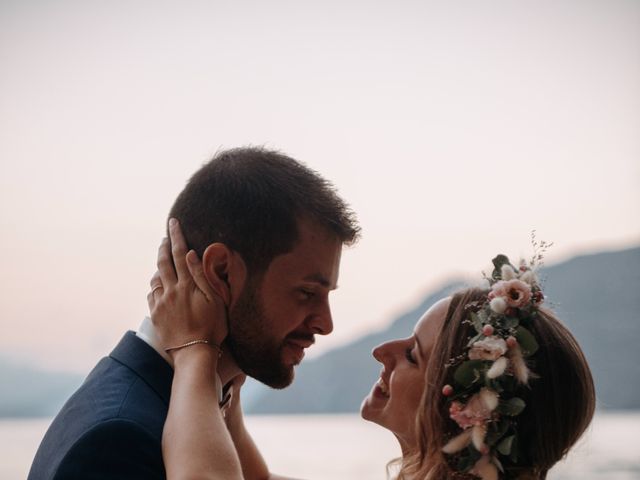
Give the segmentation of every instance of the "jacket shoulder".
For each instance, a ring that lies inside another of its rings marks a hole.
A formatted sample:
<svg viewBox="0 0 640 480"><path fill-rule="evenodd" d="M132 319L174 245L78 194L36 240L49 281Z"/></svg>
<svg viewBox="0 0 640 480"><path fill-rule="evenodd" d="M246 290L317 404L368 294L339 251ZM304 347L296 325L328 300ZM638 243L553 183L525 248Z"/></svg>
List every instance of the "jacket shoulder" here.
<svg viewBox="0 0 640 480"><path fill-rule="evenodd" d="M131 479L165 479L165 473L162 460L161 443L157 437L144 426L130 419L115 418L101 422L92 427L73 444L60 463L53 478L57 480L67 480L81 478L90 480Z"/></svg>
<svg viewBox="0 0 640 480"><path fill-rule="evenodd" d="M145 457L154 452L152 465L162 464L161 455L161 437L168 406L142 378L126 366L107 356L100 361L81 386L65 404L50 426L36 454L28 480L49 480L55 478L70 478L66 472L74 472L75 464L84 469L92 457L97 457L95 465L103 465L110 452L102 453L96 446L113 450L115 456L108 458L122 457L124 462L128 462L126 452L132 452L134 456ZM54 472L63 473L66 477L54 476ZM112 449L107 442L117 440ZM137 474L137 478L148 478ZM106 476L94 478L113 478ZM89 458L82 458L85 453Z"/></svg>

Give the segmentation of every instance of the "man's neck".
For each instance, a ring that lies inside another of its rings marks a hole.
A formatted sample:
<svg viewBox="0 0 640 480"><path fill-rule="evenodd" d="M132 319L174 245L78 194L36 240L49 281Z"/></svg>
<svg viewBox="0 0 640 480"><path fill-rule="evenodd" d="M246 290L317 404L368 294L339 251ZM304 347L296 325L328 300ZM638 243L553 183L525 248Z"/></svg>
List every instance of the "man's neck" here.
<svg viewBox="0 0 640 480"><path fill-rule="evenodd" d="M222 348L222 355L219 360L218 363L217 371L223 385L225 385L238 375L242 374L242 370L238 366L235 361L228 349L224 345Z"/></svg>

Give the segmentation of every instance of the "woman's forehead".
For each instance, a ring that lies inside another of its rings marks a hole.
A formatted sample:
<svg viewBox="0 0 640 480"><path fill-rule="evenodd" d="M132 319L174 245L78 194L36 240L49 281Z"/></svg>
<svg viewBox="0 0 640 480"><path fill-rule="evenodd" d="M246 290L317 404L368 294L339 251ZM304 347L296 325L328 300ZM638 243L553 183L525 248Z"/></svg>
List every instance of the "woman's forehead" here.
<svg viewBox="0 0 640 480"><path fill-rule="evenodd" d="M414 329L414 334L424 353L431 349L433 343L444 322L447 311L452 297L448 297L438 301L427 310L418 321Z"/></svg>

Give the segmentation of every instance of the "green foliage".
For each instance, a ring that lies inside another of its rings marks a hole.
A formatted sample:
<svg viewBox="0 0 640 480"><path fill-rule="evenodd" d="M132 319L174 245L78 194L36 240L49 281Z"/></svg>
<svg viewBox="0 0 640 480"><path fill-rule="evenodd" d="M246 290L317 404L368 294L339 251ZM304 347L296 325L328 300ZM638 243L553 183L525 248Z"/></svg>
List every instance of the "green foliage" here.
<svg viewBox="0 0 640 480"><path fill-rule="evenodd" d="M467 344L467 347L471 347L476 341L479 341L484 338L484 335L482 333L478 333L478 334L471 338Z"/></svg>
<svg viewBox="0 0 640 480"><path fill-rule="evenodd" d="M469 360L462 363L456 370L454 374L454 379L457 384L465 388L469 387L481 379L486 368L485 362L481 360Z"/></svg>
<svg viewBox="0 0 640 480"><path fill-rule="evenodd" d="M495 281L501 279L501 269L503 265L511 265L509 260L507 256L503 254L499 254L492 260L493 266L494 264L494 269L492 273L492 277Z"/></svg>
<svg viewBox="0 0 640 480"><path fill-rule="evenodd" d="M500 442L497 446L497 450L503 455L510 455L512 450L513 444L516 438L516 436L514 435L510 435L501 440Z"/></svg>
<svg viewBox="0 0 640 480"><path fill-rule="evenodd" d="M501 419L500 421L492 422L489 424L487 432L485 439L485 443L490 446L492 446L498 442L505 434L509 430L510 422L506 419Z"/></svg>
<svg viewBox="0 0 640 480"><path fill-rule="evenodd" d="M526 407L526 403L520 397L514 397L506 401L500 401L496 410L498 413L509 416L516 416L520 414L524 409Z"/></svg>
<svg viewBox="0 0 640 480"><path fill-rule="evenodd" d="M463 450L459 455L456 462L456 466L458 471L466 472L470 470L480 458L481 454L470 446Z"/></svg>
<svg viewBox="0 0 640 480"><path fill-rule="evenodd" d="M517 436L515 436L511 444L511 449L509 457L510 459L514 464L518 462L518 459L522 456L520 451L519 444Z"/></svg>
<svg viewBox="0 0 640 480"><path fill-rule="evenodd" d="M515 336L522 350L523 356L527 357L533 355L537 351L539 347L537 342L535 338L531 332L524 327L519 326L515 332Z"/></svg>
<svg viewBox="0 0 640 480"><path fill-rule="evenodd" d="M516 317L511 317L505 316L500 322L501 327L504 329L512 329L518 327L520 323L520 319Z"/></svg>
<svg viewBox="0 0 640 480"><path fill-rule="evenodd" d="M477 332L480 333L482 332L483 324L483 323L479 315L474 312L473 311L470 315L472 324Z"/></svg>

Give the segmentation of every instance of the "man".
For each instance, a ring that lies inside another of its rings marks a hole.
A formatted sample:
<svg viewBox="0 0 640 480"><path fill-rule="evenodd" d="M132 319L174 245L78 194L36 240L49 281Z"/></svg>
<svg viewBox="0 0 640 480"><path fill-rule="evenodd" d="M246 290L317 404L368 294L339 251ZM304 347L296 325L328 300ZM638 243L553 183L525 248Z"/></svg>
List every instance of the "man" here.
<svg viewBox="0 0 640 480"><path fill-rule="evenodd" d="M342 245L355 242L359 232L354 215L328 182L311 170L292 159L279 153L257 148L242 148L221 152L194 174L171 208L170 217L178 220L188 246L197 253L208 279L224 285L230 330L223 346L225 352L218 365L219 397L222 401L222 387L242 372L276 388L285 388L293 379L293 367L303 359L305 349L313 343L315 334L329 335L333 327L328 300L329 292L336 287ZM168 408L173 372L168 356L157 343L151 323L146 321L138 334L129 331L108 357L102 359L53 421L38 450L28 480L101 479L165 479L161 448L161 435ZM152 288L161 288L154 276Z"/></svg>

